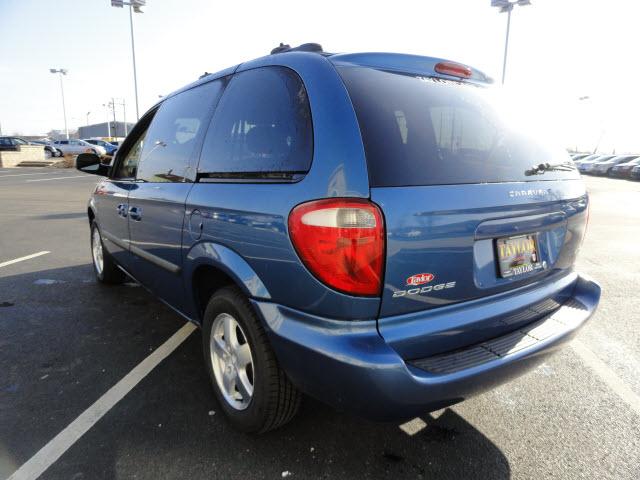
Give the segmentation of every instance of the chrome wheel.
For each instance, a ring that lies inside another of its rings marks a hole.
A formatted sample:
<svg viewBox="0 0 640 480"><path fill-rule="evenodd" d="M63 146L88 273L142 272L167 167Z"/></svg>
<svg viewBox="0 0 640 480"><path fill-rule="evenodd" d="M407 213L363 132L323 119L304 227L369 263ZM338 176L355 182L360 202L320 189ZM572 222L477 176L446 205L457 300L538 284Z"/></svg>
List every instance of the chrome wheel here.
<svg viewBox="0 0 640 480"><path fill-rule="evenodd" d="M94 227L92 235L92 255L95 268L98 275L102 274L104 266L103 250L100 233L98 229Z"/></svg>
<svg viewBox="0 0 640 480"><path fill-rule="evenodd" d="M244 331L234 317L226 313L221 313L215 319L212 326L209 340L210 346L211 363L216 383L226 402L236 410L243 410L248 407L253 396L254 384L254 367L251 349Z"/></svg>

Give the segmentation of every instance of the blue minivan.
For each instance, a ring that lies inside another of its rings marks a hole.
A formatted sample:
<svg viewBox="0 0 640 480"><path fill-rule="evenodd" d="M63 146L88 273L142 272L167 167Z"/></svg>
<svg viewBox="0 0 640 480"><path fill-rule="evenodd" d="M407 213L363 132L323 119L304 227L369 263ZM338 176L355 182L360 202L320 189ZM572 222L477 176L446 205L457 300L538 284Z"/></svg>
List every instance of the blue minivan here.
<svg viewBox="0 0 640 480"><path fill-rule="evenodd" d="M113 284L131 277L201 329L205 362L219 404L232 424L243 431L264 432L284 424L296 414L303 392L339 409L377 420L403 420L451 405L515 377L539 363L573 335L594 313L601 293L598 284L573 270L588 222L588 196L583 182L566 152L508 119L497 105L490 77L469 66L436 58L386 53L328 54L316 44L277 47L270 55L204 77L157 102L140 120L118 150L111 165L103 165L94 154L79 155L78 169L103 176L88 204L93 262L98 280Z"/></svg>

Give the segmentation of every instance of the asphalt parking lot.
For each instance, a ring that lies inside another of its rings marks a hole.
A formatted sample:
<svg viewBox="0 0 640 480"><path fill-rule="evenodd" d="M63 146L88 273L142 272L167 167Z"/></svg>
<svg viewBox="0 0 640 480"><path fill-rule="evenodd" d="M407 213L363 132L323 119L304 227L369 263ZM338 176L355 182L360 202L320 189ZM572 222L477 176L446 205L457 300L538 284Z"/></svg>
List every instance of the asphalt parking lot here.
<svg viewBox="0 0 640 480"><path fill-rule="evenodd" d="M218 410L201 359L199 331L194 332L132 388L67 449L34 458L50 466L42 473L42 479L275 478L593 478L640 479L640 261L640 182L585 177L592 199L590 227L579 261L578 269L600 281L604 295L598 312L573 343L531 373L493 391L404 425L371 423L336 411L307 398L297 419L280 430L256 437L234 432ZM23 466L55 438L108 391L184 326L185 321L134 283L108 288L95 283L92 272L85 207L97 178L66 169L0 169L0 478L33 478Z"/></svg>

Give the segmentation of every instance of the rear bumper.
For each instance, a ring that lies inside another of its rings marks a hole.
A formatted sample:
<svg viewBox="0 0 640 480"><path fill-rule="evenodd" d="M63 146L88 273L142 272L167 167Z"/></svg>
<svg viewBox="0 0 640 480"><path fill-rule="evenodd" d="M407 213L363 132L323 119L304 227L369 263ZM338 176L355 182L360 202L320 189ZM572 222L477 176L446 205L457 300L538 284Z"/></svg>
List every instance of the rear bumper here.
<svg viewBox="0 0 640 480"><path fill-rule="evenodd" d="M450 405L516 377L539 363L575 334L594 313L600 297L600 287L593 281L575 275L571 296L554 312L504 335L480 342L471 343L463 348L421 358L405 360L378 332L376 321L335 321L313 316L272 303L253 301L268 327L269 335L279 361L293 382L306 393L342 410L347 410L368 418L379 420L399 420L409 418Z"/></svg>

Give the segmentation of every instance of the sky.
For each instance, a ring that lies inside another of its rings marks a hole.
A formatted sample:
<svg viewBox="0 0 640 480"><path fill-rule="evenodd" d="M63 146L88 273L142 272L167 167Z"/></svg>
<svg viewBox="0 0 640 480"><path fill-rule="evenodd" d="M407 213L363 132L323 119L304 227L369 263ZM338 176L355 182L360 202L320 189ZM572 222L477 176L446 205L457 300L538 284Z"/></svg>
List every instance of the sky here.
<svg viewBox="0 0 640 480"><path fill-rule="evenodd" d="M213 72L266 54L281 42L293 45L315 41L331 52L387 51L442 57L466 63L487 73L500 83L507 15L490 6L490 0L389 0L260 1L224 2L209 0L148 0L143 14L134 14L140 116L162 96L198 78L204 71ZM516 7L512 15L508 63L504 89L531 109L533 117L551 125L564 146L587 151L640 151L640 65L638 61L640 5L639 0L532 0L530 6ZM64 83L69 129L88 123L106 122L106 104L112 97L125 102L127 121L136 120L128 9L110 7L110 0L0 0L0 124L3 134L39 135L64 126L59 78L49 72L50 68L68 68ZM117 107L117 120L123 120L122 106Z"/></svg>

